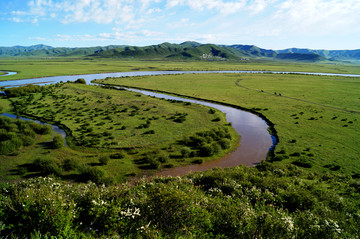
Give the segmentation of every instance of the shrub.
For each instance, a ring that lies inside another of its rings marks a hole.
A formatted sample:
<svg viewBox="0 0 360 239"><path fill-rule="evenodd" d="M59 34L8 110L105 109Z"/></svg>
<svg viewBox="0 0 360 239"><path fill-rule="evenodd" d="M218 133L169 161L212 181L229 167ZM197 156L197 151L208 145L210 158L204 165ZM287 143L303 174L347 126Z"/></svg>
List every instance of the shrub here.
<svg viewBox="0 0 360 239"><path fill-rule="evenodd" d="M211 110L210 108L208 112L210 113L208 114L212 114L216 113L216 110L211 108Z"/></svg>
<svg viewBox="0 0 360 239"><path fill-rule="evenodd" d="M34 138L30 136L24 135L22 135L21 138L22 141L24 146L29 146L34 144Z"/></svg>
<svg viewBox="0 0 360 239"><path fill-rule="evenodd" d="M179 151L181 152L181 156L184 158L188 158L190 155L192 151L189 147L184 147Z"/></svg>
<svg viewBox="0 0 360 239"><path fill-rule="evenodd" d="M89 166L86 165L79 168L80 175L81 181L91 181L97 184L101 184L106 183L107 179L105 176L105 172L103 170Z"/></svg>
<svg viewBox="0 0 360 239"><path fill-rule="evenodd" d="M303 159L298 159L292 162L292 164L296 165L297 166L307 168L311 168L312 166L312 165L308 160L301 158Z"/></svg>
<svg viewBox="0 0 360 239"><path fill-rule="evenodd" d="M149 159L149 167L152 169L157 169L159 168L161 163L157 160L159 159L152 157L154 158Z"/></svg>
<svg viewBox="0 0 360 239"><path fill-rule="evenodd" d="M219 139L218 143L222 149L229 149L231 147L231 143L230 139L225 138L220 140Z"/></svg>
<svg viewBox="0 0 360 239"><path fill-rule="evenodd" d="M3 154L8 154L13 152L22 146L23 143L21 139L15 136L12 139L4 141L0 141L0 155Z"/></svg>
<svg viewBox="0 0 360 239"><path fill-rule="evenodd" d="M110 159L110 157L108 156L103 156L99 158L99 163L103 165L107 165Z"/></svg>
<svg viewBox="0 0 360 239"><path fill-rule="evenodd" d="M51 125L44 125L33 122L31 122L30 125L33 130L38 134L43 134L41 135L50 134L52 132L52 128Z"/></svg>
<svg viewBox="0 0 360 239"><path fill-rule="evenodd" d="M75 170L79 167L79 163L76 159L70 158L71 159L67 158L69 159L64 159L63 163L62 164L62 168L66 171Z"/></svg>
<svg viewBox="0 0 360 239"><path fill-rule="evenodd" d="M206 144L200 147L199 150L199 156L208 157L213 155L219 152L220 151L220 147L217 143L213 143L211 144Z"/></svg>
<svg viewBox="0 0 360 239"><path fill-rule="evenodd" d="M76 80L75 83L84 84L86 84L86 82L84 78L80 78Z"/></svg>
<svg viewBox="0 0 360 239"><path fill-rule="evenodd" d="M53 141L51 143L52 148L57 149L58 149L64 146L64 140L62 136L60 135L56 135L53 137Z"/></svg>
<svg viewBox="0 0 360 239"><path fill-rule="evenodd" d="M62 174L62 170L61 169L55 161L51 159L38 158L33 161L33 165L35 170L40 172L46 175L54 174L55 175L60 175Z"/></svg>
<svg viewBox="0 0 360 239"><path fill-rule="evenodd" d="M194 164L202 164L203 163L203 159L196 159L191 162Z"/></svg>
<svg viewBox="0 0 360 239"><path fill-rule="evenodd" d="M157 160L161 163L166 163L169 159L169 155L164 152L162 152L157 155Z"/></svg>
<svg viewBox="0 0 360 239"><path fill-rule="evenodd" d="M112 159L121 159L125 157L126 155L122 152L117 152L119 153L111 154L110 157Z"/></svg>

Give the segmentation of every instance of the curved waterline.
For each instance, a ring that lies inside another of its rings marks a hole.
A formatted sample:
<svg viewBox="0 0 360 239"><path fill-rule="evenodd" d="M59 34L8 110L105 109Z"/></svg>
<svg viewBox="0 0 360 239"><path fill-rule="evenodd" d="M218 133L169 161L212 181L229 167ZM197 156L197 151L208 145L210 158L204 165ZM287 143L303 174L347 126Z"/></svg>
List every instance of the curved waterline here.
<svg viewBox="0 0 360 239"><path fill-rule="evenodd" d="M50 125L52 127L53 131L57 133L63 137L65 145L68 146L68 145L65 138L66 138L66 134L65 130L61 129L59 126L47 123L42 122L38 120L28 118L19 116L12 114L6 113L2 113L0 116L5 116L14 119L19 119L27 121L31 121L35 122L39 124Z"/></svg>
<svg viewBox="0 0 360 239"><path fill-rule="evenodd" d="M6 73L2 75L0 75L0 77L3 76L8 76L17 74L17 72L4 71L0 71L1 72Z"/></svg>
<svg viewBox="0 0 360 239"><path fill-rule="evenodd" d="M216 102L212 102L196 99L186 98L162 93L139 89L129 88L124 88L126 89L150 96L166 99L188 102L208 106L219 110L226 114L226 118L227 120L241 137L240 146L234 151L222 158L205 162L201 164L187 165L163 170L155 175L160 176L182 176L189 173L203 171L217 167L223 168L239 166L240 165L253 166L266 159L268 153L273 150L278 141L276 135L270 135L268 129L269 127L266 121L260 117L254 114L238 108L235 106L221 104Z"/></svg>
<svg viewBox="0 0 360 239"><path fill-rule="evenodd" d="M167 170L159 173L159 175L171 175L175 176L194 171L203 171L215 167L232 167L241 164L252 166L260 162L265 159L268 152L277 142L275 137L270 135L268 131L268 126L264 120L254 114L232 107L202 101L202 103L210 104L215 108L219 107L221 108L228 107L230 110L225 113L228 120L242 137L241 144L239 148L222 159L206 162L200 165L191 165ZM322 73L300 72L259 71L139 71L135 72L125 72L107 73L63 76L59 76L38 78L7 81L0 81L0 87L14 87L29 84L36 84L43 85L59 83L60 82L73 81L79 78L84 78L89 85L91 81L108 77L127 77L136 76L159 75L182 74L204 74L215 73L260 74L266 73L279 74L292 74L313 75L332 76L355 77L360 77L360 75L350 74ZM190 99L178 98L176 100L184 100L188 101ZM243 115L234 114L234 112L242 112ZM201 103L196 99L194 103ZM263 132L267 132L265 138ZM152 91L151 94L158 94ZM235 126L239 123L239 127ZM247 137L246 135L252 136L251 137ZM254 123L256 122L263 122L261 123ZM254 140L247 140L251 138Z"/></svg>

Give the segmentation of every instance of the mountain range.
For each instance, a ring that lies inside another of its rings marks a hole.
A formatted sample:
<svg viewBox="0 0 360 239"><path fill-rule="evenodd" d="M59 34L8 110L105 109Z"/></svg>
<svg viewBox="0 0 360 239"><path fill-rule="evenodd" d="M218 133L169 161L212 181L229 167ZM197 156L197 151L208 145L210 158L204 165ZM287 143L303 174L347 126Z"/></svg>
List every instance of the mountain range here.
<svg viewBox="0 0 360 239"><path fill-rule="evenodd" d="M80 47L76 48L58 47L53 47L41 44L27 47L22 46L4 47L0 47L0 57L10 57L19 56L24 57L28 56L45 57L85 57L116 58L165 59L181 59L204 60L217 60L221 61L230 60L247 60L255 58L265 58L292 61L315 62L332 60L341 61L360 61L360 49L356 50L319 50L292 48L281 50L271 50L265 49L252 45L227 45L203 44L191 41L188 41L180 44L165 43L143 47L122 45L115 45L91 47Z"/></svg>

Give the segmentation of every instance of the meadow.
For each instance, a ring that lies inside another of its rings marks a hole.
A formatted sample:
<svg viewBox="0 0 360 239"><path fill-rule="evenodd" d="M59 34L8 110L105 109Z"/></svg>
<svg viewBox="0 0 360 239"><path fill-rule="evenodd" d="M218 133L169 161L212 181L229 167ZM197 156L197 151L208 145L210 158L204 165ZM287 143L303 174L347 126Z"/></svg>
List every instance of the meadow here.
<svg viewBox="0 0 360 239"><path fill-rule="evenodd" d="M360 112L359 101L359 88L360 78L333 76L318 76L287 74L197 74L184 75L154 76L147 76L128 78L119 78L98 80L102 83L156 90L234 105L262 114L273 123L279 138L279 143L276 147L274 161L278 164L288 164L292 163L318 171L336 171L350 175L359 175L360 169L358 162L360 151L358 146L360 127L359 116Z"/></svg>
<svg viewBox="0 0 360 239"><path fill-rule="evenodd" d="M312 72L345 73L343 74L360 74L360 70L357 65L344 63L322 64L301 63L278 61L263 60L237 61L222 62L214 61L191 61L137 60L108 59L94 58L39 58L4 57L0 59L0 70L14 71L19 73L11 76L0 77L1 81L6 80L36 78L50 76L86 74L113 72L136 71L147 71L166 70L170 71L179 70L184 70L188 71L197 70L253 70L289 71Z"/></svg>
<svg viewBox="0 0 360 239"><path fill-rule="evenodd" d="M67 141L70 147L53 150L40 147L24 148L15 155L1 156L2 176L22 167L22 174L5 176L2 180L20 177L29 177L52 172L24 171L24 164L31 163L34 159L51 160L61 168L71 160L78 165L89 165L104 171L104 175L115 182L123 182L127 176L132 176L151 173L154 169L167 168L187 164L206 161L221 157L236 147L239 141L239 136L227 123L223 113L200 105L169 100L163 100L128 91L73 83L64 83L48 86L27 86L19 88L13 88L5 90L9 98L0 101L5 102L10 101L5 110L58 125L67 131ZM55 173L66 178L77 178L81 172L78 167L62 172ZM205 145L197 145L196 140L200 140Z"/></svg>
<svg viewBox="0 0 360 239"><path fill-rule="evenodd" d="M359 117L359 78L335 76L318 76L286 74L186 74L182 75L149 76L105 79L98 81L106 84L137 87L187 96L191 98L210 100L245 109L269 119L279 140L273 155L255 167L239 167L223 169L216 169L190 174L183 177L163 177L122 183L129 177L153 173L159 169L219 158L235 147L238 141L230 125L226 124L222 113L197 105L151 98L137 93L103 87L71 83L62 83L46 87L30 86L8 91L11 98L0 98L0 109L4 112L18 113L60 125L67 130L69 147L58 143L53 132L35 131L39 126L25 124L17 120L1 119L1 145L11 144L17 147L0 156L0 237L9 238L359 238L360 214ZM0 77L1 80L47 76L134 70L260 70L305 71L343 73L360 73L359 66L353 65L307 64L263 61L241 62L190 62L134 61L78 59L0 59L0 69L18 71L19 75ZM30 143L29 134L34 136Z"/></svg>

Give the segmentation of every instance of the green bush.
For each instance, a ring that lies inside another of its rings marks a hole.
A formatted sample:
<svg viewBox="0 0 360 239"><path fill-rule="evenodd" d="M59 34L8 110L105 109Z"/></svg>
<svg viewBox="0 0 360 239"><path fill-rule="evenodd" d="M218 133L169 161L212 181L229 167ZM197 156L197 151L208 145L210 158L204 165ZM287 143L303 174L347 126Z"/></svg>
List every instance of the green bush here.
<svg viewBox="0 0 360 239"><path fill-rule="evenodd" d="M52 127L49 125L44 125L33 122L31 122L30 125L33 130L38 134L44 135L49 134L52 132Z"/></svg>
<svg viewBox="0 0 360 239"><path fill-rule="evenodd" d="M110 157L112 159L120 159L125 158L126 154L125 156L125 153L121 152L117 152L119 153L111 154Z"/></svg>
<svg viewBox="0 0 360 239"><path fill-rule="evenodd" d="M101 169L85 165L83 166L78 168L80 175L80 180L85 182L90 181L91 181L97 184L105 184L109 185L113 183L113 179L105 176L105 172L102 170Z"/></svg>
<svg viewBox="0 0 360 239"><path fill-rule="evenodd" d="M21 141L22 139L23 146L28 146L33 145L35 141L34 138L35 137L24 135L22 136L21 137Z"/></svg>
<svg viewBox="0 0 360 239"><path fill-rule="evenodd" d="M297 166L307 168L311 168L312 166L311 162L308 160L303 158L299 158L301 159L298 159L292 162L292 164L296 165Z"/></svg>
<svg viewBox="0 0 360 239"><path fill-rule="evenodd" d="M84 78L78 78L74 83L82 84L86 84L86 82Z"/></svg>
<svg viewBox="0 0 360 239"><path fill-rule="evenodd" d="M188 158L190 155L192 151L189 147L184 147L182 148L181 148L180 152L182 157L184 158Z"/></svg>
<svg viewBox="0 0 360 239"><path fill-rule="evenodd" d="M103 165L107 165L110 159L110 157L108 156L103 156L99 158L99 163Z"/></svg>
<svg viewBox="0 0 360 239"><path fill-rule="evenodd" d="M76 159L72 158L67 158L69 159L64 159L63 163L62 164L62 168L66 171L75 170L79 168L79 163Z"/></svg>
<svg viewBox="0 0 360 239"><path fill-rule="evenodd" d="M222 140L221 138L218 142L222 149L229 149L231 147L231 143L230 139L224 138Z"/></svg>
<svg viewBox="0 0 360 239"><path fill-rule="evenodd" d="M64 138L60 135L56 135L53 137L53 141L51 143L52 148L57 149L58 149L64 146Z"/></svg>
<svg viewBox="0 0 360 239"><path fill-rule="evenodd" d="M12 137L12 139L3 141L0 141L0 155L8 154L13 152L18 149L23 145L23 143L21 139L15 136L16 137Z"/></svg>
<svg viewBox="0 0 360 239"><path fill-rule="evenodd" d="M208 157L214 155L215 153L213 145L210 144L206 144L202 146L199 149L199 156L206 157Z"/></svg>
<svg viewBox="0 0 360 239"><path fill-rule="evenodd" d="M42 173L43 174L48 175L52 174L57 175L61 175L62 173L62 171L58 164L53 160L51 159L42 158L38 158L33 161L33 165L35 170Z"/></svg>

